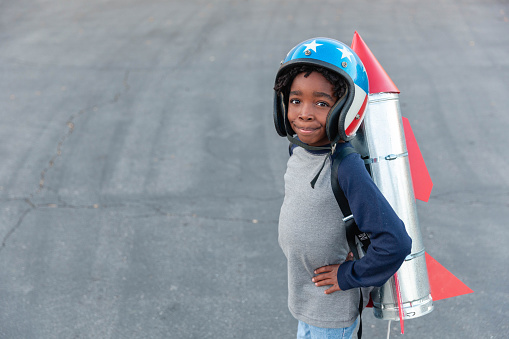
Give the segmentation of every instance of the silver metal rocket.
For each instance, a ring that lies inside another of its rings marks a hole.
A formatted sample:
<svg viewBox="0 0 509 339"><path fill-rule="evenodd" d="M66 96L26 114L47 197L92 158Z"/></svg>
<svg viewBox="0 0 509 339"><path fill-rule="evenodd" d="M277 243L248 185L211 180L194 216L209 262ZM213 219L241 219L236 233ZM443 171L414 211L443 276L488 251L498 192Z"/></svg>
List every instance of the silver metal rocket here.
<svg viewBox="0 0 509 339"><path fill-rule="evenodd" d="M385 283L381 288L375 289L371 296L373 300L375 317L388 320L399 320L415 318L430 313L433 309L433 304L426 265L425 251L417 216L414 192L402 119L399 102L399 91L388 76L384 79L385 72L356 32L352 44L352 48L361 59L367 70L370 84L370 94L364 121L357 133L356 137L351 142L356 149L369 165L372 178L377 186L404 223L408 234L412 239L412 250L396 274ZM377 74L380 70L383 72L381 77Z"/></svg>
<svg viewBox="0 0 509 339"><path fill-rule="evenodd" d="M398 300L398 286L400 293L403 319L414 318L427 314L433 310L433 305L426 267L425 252L417 216L413 187L399 104L399 97L397 93L378 93L369 95L368 111L364 120L364 124L358 132L358 137L351 142L370 165L371 174L375 183L397 214L404 222L407 232L412 239L412 250L398 271L397 278L393 277L372 295L375 317L390 320L400 320ZM396 287L396 278L400 283Z"/></svg>

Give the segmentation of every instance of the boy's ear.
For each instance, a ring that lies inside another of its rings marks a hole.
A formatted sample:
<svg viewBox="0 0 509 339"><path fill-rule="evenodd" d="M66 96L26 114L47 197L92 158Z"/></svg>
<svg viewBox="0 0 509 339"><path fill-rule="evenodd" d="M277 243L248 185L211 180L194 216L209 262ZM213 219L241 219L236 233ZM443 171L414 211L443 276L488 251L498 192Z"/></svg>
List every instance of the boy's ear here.
<svg viewBox="0 0 509 339"><path fill-rule="evenodd" d="M286 115L284 101L284 97L282 93L278 94L275 90L274 95L274 100L273 115L275 127L278 134L283 137L287 135L285 124Z"/></svg>
<svg viewBox="0 0 509 339"><path fill-rule="evenodd" d="M342 97L338 99L334 106L330 110L326 122L326 130L328 139L332 142L339 142L339 136L338 132L339 126L339 118L342 110L346 102L348 95L348 88Z"/></svg>

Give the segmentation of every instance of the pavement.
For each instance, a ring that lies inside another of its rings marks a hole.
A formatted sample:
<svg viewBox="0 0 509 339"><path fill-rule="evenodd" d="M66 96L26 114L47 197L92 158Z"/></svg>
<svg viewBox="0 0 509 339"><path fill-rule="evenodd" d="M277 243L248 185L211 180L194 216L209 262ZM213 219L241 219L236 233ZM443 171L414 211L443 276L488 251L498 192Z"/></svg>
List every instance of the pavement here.
<svg viewBox="0 0 509 339"><path fill-rule="evenodd" d="M472 289L475 293L437 301L433 313L404 323L405 334L401 336L398 322L391 322L390 338L506 338L508 333L509 281L508 251L509 189L508 107L509 103L509 3L505 1L354 1L217 1L99 0L51 1L18 0L0 2L0 305L0 338L295 338L297 323L287 309L286 261L277 243L277 219L284 194L283 179L287 158L287 141L277 136L272 121L272 87L279 62L294 45L314 36L327 36L349 43L357 30L400 90L401 111L410 121L434 184L429 202L416 203L426 251ZM386 338L388 323L374 318L370 309L363 316L365 338Z"/></svg>

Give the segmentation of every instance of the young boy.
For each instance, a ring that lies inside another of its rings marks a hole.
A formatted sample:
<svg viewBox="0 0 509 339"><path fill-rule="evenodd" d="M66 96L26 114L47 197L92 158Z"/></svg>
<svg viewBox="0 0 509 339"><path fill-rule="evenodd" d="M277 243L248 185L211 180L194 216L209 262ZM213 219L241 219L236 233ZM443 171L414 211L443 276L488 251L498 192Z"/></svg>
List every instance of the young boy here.
<svg viewBox="0 0 509 339"><path fill-rule="evenodd" d="M290 154L285 175L285 196L279 218L279 243L288 261L289 310L299 322L297 338L317 339L328 338L350 338L356 326L359 313L360 287L381 286L397 271L411 249L411 241L403 224L371 179L359 154L353 152L343 159L338 169L338 179L359 229L370 235L371 245L361 260L353 261L347 242L342 213L334 196L331 185L331 154L351 145L347 141L353 138L363 118L367 101L368 85L367 75L360 60L349 47L338 41L325 38L315 38L302 43L291 49L276 75L274 120L277 132L291 141ZM363 292L363 297L368 295L369 289Z"/></svg>

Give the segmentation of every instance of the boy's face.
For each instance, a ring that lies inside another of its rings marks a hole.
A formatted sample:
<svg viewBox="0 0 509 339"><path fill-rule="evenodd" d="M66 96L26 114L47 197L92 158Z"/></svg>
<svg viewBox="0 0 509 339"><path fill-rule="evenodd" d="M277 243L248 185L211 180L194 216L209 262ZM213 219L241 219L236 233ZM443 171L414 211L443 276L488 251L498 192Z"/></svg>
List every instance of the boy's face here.
<svg viewBox="0 0 509 339"><path fill-rule="evenodd" d="M312 146L322 146L330 143L325 129L326 121L329 111L338 99L334 96L333 85L318 72L312 72L308 77L304 77L305 73L298 74L293 81L290 90L288 108L288 119L292 128L302 142Z"/></svg>

